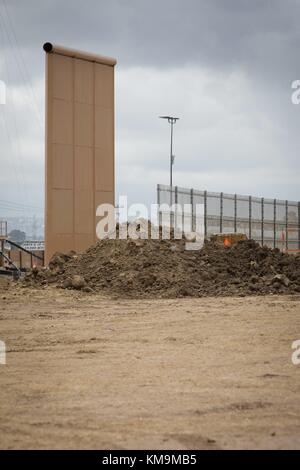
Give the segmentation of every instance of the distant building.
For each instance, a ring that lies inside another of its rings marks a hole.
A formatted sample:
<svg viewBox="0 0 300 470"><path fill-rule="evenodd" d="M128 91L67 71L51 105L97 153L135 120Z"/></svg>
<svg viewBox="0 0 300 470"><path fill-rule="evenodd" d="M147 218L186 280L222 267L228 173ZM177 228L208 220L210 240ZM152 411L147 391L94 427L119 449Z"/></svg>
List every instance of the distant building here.
<svg viewBox="0 0 300 470"><path fill-rule="evenodd" d="M36 240L27 240L23 242L21 246L25 249L29 251L44 251L44 241Z"/></svg>
<svg viewBox="0 0 300 470"><path fill-rule="evenodd" d="M4 239L7 238L7 221L0 220L0 238Z"/></svg>

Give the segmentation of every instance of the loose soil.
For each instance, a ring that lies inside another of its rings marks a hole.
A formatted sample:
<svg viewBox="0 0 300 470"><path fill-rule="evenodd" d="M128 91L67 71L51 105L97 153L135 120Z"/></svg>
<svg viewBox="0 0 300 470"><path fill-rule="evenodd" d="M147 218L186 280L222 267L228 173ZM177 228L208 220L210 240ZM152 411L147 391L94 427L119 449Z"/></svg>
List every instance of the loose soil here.
<svg viewBox="0 0 300 470"><path fill-rule="evenodd" d="M7 286L7 281L0 282L0 339L7 344L7 365L0 365L0 448L5 449L76 449L140 449L247 449L251 448L300 449L300 367L291 364L292 342L300 338L300 295L169 299L111 299L98 294L92 295L80 291L59 289L45 285L42 289L23 288L18 285Z"/></svg>
<svg viewBox="0 0 300 470"><path fill-rule="evenodd" d="M300 256L289 255L266 247L261 247L252 240L241 241L230 247L207 241L201 250L191 251L186 250L185 240L146 240L142 239L132 240L116 240L102 240L82 254L71 253L67 255L58 253L54 256L47 269L34 269L26 278L27 285L40 286L53 284L61 288L84 290L88 292L104 293L114 297L135 298L177 298L184 297L261 295L272 294L300 294Z"/></svg>

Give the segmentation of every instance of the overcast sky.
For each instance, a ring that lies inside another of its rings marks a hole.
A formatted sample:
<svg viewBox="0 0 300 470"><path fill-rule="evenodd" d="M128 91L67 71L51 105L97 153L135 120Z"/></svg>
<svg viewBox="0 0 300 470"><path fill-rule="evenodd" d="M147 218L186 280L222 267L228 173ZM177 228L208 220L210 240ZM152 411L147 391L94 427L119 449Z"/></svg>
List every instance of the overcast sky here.
<svg viewBox="0 0 300 470"><path fill-rule="evenodd" d="M156 183L169 184L169 129L167 123L157 118L162 114L173 114L180 117L175 129L175 152L174 184L179 186L275 198L300 200L299 183L300 106L291 102L291 83L300 77L299 47L300 41L300 0L295 0L79 0L0 0L0 79L7 83L7 104L0 107L0 199L43 208L44 190L44 60L43 43L47 41L118 58L116 77L116 182L117 194L128 194L130 202L156 202ZM0 217L7 212L1 204Z"/></svg>

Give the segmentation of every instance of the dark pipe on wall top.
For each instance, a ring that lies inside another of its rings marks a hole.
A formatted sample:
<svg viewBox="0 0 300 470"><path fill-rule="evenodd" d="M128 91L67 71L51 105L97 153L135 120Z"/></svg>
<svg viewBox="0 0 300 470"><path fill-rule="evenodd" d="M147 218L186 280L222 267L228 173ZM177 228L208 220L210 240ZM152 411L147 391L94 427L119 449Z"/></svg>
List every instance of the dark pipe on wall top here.
<svg viewBox="0 0 300 470"><path fill-rule="evenodd" d="M44 51L48 53L52 52L53 48L53 46L50 42L46 42L43 46Z"/></svg>
<svg viewBox="0 0 300 470"><path fill-rule="evenodd" d="M59 45L53 44L47 41L43 46L44 51L47 53L54 53L74 58L85 60L102 64L111 66L115 66L117 62L114 58L103 56L96 54L86 52L74 49L67 48Z"/></svg>

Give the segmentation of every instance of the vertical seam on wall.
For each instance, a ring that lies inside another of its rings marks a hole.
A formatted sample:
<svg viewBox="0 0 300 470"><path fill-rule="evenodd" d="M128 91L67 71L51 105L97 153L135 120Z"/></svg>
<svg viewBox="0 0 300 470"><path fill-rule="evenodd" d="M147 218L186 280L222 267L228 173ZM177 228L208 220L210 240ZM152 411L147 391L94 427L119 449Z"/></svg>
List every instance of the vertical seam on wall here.
<svg viewBox="0 0 300 470"><path fill-rule="evenodd" d="M51 228L50 214L52 213L52 186L49 186L48 174L51 173L51 181L52 183L53 165L53 150L54 146L53 141L53 73L53 57L48 54L46 56L46 95L45 118L45 139L46 143L44 148L46 153L45 172L44 176L45 178L45 228L45 254L44 258L48 261L48 256L49 238L52 239L52 234L48 234Z"/></svg>
<svg viewBox="0 0 300 470"><path fill-rule="evenodd" d="M234 194L234 233L237 233L237 194Z"/></svg>
<svg viewBox="0 0 300 470"><path fill-rule="evenodd" d="M286 251L288 250L289 246L289 225L288 210L288 206L289 202L287 199L285 202L285 208L286 226Z"/></svg>
<svg viewBox="0 0 300 470"><path fill-rule="evenodd" d="M113 144L112 148L113 156L112 154L113 162L113 186L112 190L113 198L113 204L115 207L115 70L114 66L112 66L113 74L113 95L112 97L113 101L112 105L113 121Z"/></svg>
<svg viewBox="0 0 300 470"><path fill-rule="evenodd" d="M223 231L223 192L221 192L220 195L220 233L224 232Z"/></svg>
<svg viewBox="0 0 300 470"><path fill-rule="evenodd" d="M72 103L73 107L72 118L72 139L73 147L72 152L73 156L72 161L73 159L73 190L72 192L73 198L73 248L76 252L76 244L75 223L75 169L75 115L76 111L75 102L75 63L76 59L74 57L72 60Z"/></svg>
<svg viewBox="0 0 300 470"><path fill-rule="evenodd" d="M300 251L300 202L298 202L298 248Z"/></svg>
<svg viewBox="0 0 300 470"><path fill-rule="evenodd" d="M96 111L96 105L95 101L96 93L95 89L96 85L96 64L94 61L93 66L93 219L92 217L93 223L93 242L97 242L96 231L96 158L95 154L96 150L96 140L95 131L96 125L95 127Z"/></svg>
<svg viewBox="0 0 300 470"><path fill-rule="evenodd" d="M274 235L273 247L275 250L276 246L276 242L277 228L277 224L276 220L277 216L276 203L276 197L274 200L274 205L273 209L274 209L273 215L274 223L274 228L273 237Z"/></svg>
<svg viewBox="0 0 300 470"><path fill-rule="evenodd" d="M48 150L49 142L49 103L48 105L49 99L49 58L47 53L45 64L45 143L44 147L45 155L45 163L44 176L45 180L44 185L45 185L44 192L44 216L45 220L44 235L44 244L45 242L44 251L44 260L48 259L47 258L48 234L47 233L49 225L48 220L48 210L49 198L47 194L49 190L48 185L48 180L47 176L49 163L49 154Z"/></svg>
<svg viewBox="0 0 300 470"><path fill-rule="evenodd" d="M249 237L251 240L252 236L252 196L249 196Z"/></svg>
<svg viewBox="0 0 300 470"><path fill-rule="evenodd" d="M205 189L203 196L204 194L204 234L206 238L207 236L207 192Z"/></svg>
<svg viewBox="0 0 300 470"><path fill-rule="evenodd" d="M193 187L190 192L191 211L191 216L192 220L191 229L193 233L196 224L194 222L195 217L194 216L194 194ZM182 227L184 231L184 206L183 204L181 209L182 211Z"/></svg>
<svg viewBox="0 0 300 470"><path fill-rule="evenodd" d="M265 205L264 197L262 197L261 200L261 242L263 246L265 240L264 231L264 219L265 209L264 205Z"/></svg>

